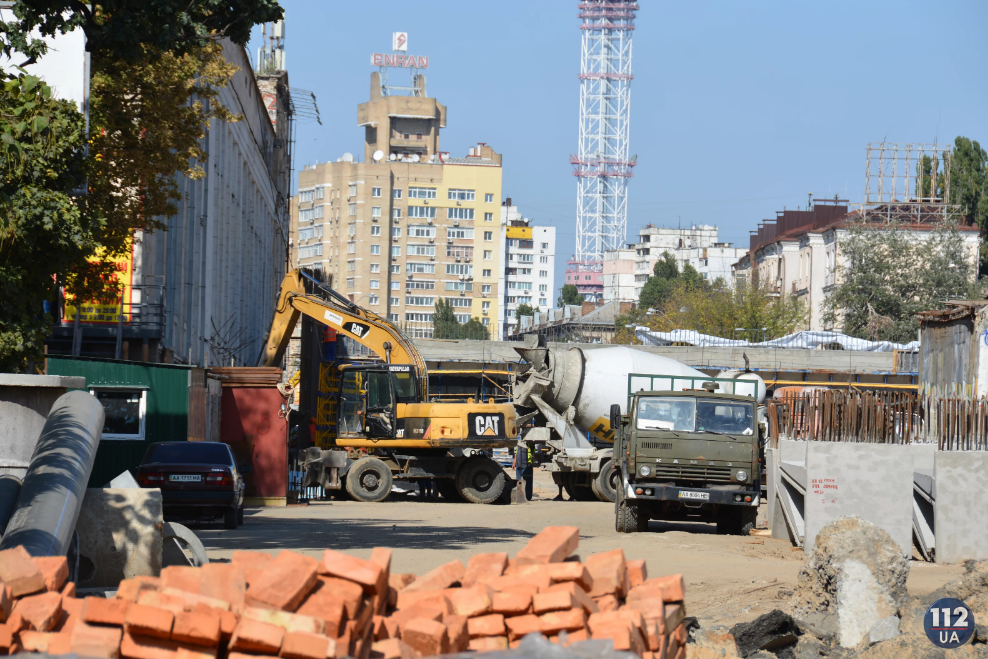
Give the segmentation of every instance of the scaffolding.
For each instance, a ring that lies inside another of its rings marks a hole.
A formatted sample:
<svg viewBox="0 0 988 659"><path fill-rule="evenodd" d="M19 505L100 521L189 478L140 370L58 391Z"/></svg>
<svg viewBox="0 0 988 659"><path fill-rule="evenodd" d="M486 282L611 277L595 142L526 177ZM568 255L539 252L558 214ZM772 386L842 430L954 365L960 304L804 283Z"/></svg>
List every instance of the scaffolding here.
<svg viewBox="0 0 988 659"><path fill-rule="evenodd" d="M859 211L863 221L882 221L906 224L925 224L937 222L958 222L961 218L960 206L950 203L950 172L951 146L934 143L868 143L866 154L866 174L864 200Z"/></svg>

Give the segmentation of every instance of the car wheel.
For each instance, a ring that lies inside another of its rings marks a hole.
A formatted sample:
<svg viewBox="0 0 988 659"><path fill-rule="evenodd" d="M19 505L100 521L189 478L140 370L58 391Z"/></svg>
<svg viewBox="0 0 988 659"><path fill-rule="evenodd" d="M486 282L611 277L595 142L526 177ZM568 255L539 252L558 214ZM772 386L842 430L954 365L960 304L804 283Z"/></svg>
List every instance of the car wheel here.
<svg viewBox="0 0 988 659"><path fill-rule="evenodd" d="M238 525L238 510L235 508L228 508L224 513L224 527L228 529L236 529Z"/></svg>
<svg viewBox="0 0 988 659"><path fill-rule="evenodd" d="M346 488L348 494L356 500L367 502L380 502L387 498L391 491L392 483L392 475L389 467L381 460L371 457L365 457L353 463L347 473Z"/></svg>
<svg viewBox="0 0 988 659"><path fill-rule="evenodd" d="M237 521L238 525L243 525L244 523L244 507L242 506L238 508L237 517Z"/></svg>
<svg viewBox="0 0 988 659"><path fill-rule="evenodd" d="M479 504L490 504L497 500L501 495L505 485L506 477L502 467L489 458L485 457L474 457L467 460L462 464L457 472L455 481L458 492L467 502Z"/></svg>

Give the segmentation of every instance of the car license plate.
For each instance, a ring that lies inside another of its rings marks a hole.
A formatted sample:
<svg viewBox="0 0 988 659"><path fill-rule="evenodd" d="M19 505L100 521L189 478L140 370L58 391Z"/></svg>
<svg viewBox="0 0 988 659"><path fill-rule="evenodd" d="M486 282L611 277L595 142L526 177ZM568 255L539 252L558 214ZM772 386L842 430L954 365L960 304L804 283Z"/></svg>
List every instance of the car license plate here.
<svg viewBox="0 0 988 659"><path fill-rule="evenodd" d="M679 491L679 498L693 499L702 500L709 500L709 493L707 492Z"/></svg>
<svg viewBox="0 0 988 659"><path fill-rule="evenodd" d="M169 482L201 482L201 475L169 475Z"/></svg>

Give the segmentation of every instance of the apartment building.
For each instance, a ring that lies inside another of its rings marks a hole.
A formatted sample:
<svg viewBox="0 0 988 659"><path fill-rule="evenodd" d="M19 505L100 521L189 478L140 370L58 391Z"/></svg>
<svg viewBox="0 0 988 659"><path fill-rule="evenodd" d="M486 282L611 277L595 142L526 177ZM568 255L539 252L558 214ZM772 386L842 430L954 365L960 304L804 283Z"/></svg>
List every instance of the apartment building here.
<svg viewBox="0 0 988 659"><path fill-rule="evenodd" d="M501 205L502 243L504 247L504 266L501 284L503 317L503 338L514 332L518 323L517 310L520 305L529 305L535 312L546 312L554 306L554 281L555 227L533 226L528 218L524 218L509 197Z"/></svg>
<svg viewBox="0 0 988 659"><path fill-rule="evenodd" d="M355 303L402 325L413 337L432 338L434 307L438 299L447 299L462 324L476 317L495 336L501 335L499 282L503 268L499 201L501 197L501 156L485 143L470 147L465 157L454 157L440 150L440 130L446 126L446 107L423 93L416 96L382 96L379 72L371 75L371 100L358 106L358 126L364 128L364 160L347 153L335 161L306 166L299 174L299 191L293 207L293 252L299 266L320 269L334 288ZM425 85L420 75L415 85Z"/></svg>

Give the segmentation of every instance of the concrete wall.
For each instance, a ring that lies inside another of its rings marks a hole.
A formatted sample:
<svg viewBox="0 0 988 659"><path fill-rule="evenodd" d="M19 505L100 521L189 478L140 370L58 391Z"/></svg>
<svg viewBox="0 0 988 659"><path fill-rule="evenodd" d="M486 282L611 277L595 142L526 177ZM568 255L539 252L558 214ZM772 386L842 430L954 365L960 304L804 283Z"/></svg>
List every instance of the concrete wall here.
<svg viewBox="0 0 988 659"><path fill-rule="evenodd" d="M0 374L0 461L0 474L11 474L23 479L46 419L55 400L69 389L85 388L86 380L82 377L68 377L53 375L28 375Z"/></svg>
<svg viewBox="0 0 988 659"><path fill-rule="evenodd" d="M936 453L934 471L936 483L935 516L936 563L961 563L967 560L988 560L988 506L984 506L984 495L988 490L988 452L943 451Z"/></svg>

